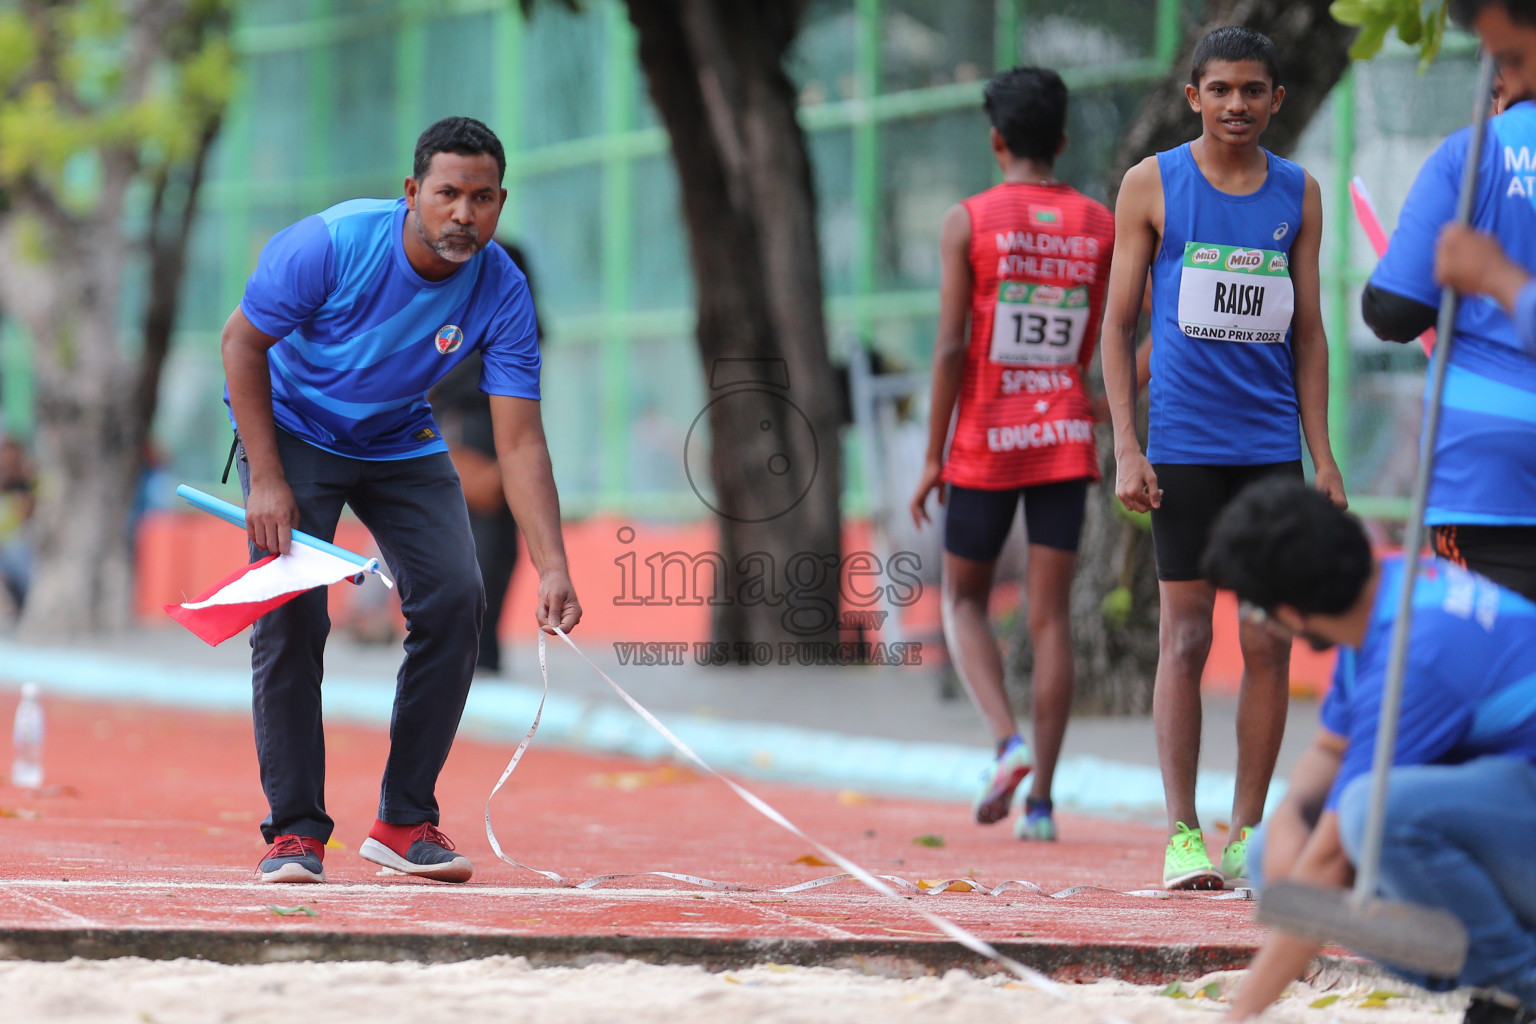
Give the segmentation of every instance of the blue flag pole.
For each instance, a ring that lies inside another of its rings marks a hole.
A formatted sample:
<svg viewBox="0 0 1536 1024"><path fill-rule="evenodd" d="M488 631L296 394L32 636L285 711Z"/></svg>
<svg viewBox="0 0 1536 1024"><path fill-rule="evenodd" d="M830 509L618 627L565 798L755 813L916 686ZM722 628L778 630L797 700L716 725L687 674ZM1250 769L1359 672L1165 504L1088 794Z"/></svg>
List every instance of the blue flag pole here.
<svg viewBox="0 0 1536 1024"><path fill-rule="evenodd" d="M361 572L351 580L359 585L363 580L363 574L378 574L388 585L393 585L382 572L377 558L365 557L326 541L294 529L290 534L293 541L337 557L358 566ZM176 489L176 494L197 508L245 529L247 525L244 508L182 483Z"/></svg>

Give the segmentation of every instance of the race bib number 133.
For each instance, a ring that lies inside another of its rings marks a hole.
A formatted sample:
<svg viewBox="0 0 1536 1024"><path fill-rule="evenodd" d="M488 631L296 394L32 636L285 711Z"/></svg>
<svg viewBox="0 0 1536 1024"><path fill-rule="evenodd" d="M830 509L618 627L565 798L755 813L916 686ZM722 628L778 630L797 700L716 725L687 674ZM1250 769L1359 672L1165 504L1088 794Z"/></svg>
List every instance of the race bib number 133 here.
<svg viewBox="0 0 1536 1024"><path fill-rule="evenodd" d="M995 310L990 360L998 364L1059 366L1075 363L1079 355L1089 319L1088 292L1087 288L1073 288L1005 281L1000 284Z"/></svg>
<svg viewBox="0 0 1536 1024"><path fill-rule="evenodd" d="M1179 289L1178 314L1179 326L1189 336L1208 340L1254 343L1277 343L1285 341L1294 312L1294 295L1286 253L1269 250L1188 242L1185 249Z"/></svg>

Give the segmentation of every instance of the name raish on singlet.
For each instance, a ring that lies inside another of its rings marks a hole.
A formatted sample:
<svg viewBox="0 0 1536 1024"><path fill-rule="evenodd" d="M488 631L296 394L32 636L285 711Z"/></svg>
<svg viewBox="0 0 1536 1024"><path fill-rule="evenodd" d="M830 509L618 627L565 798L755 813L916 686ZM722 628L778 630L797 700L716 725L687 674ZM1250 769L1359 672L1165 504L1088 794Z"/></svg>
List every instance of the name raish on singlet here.
<svg viewBox="0 0 1536 1024"><path fill-rule="evenodd" d="M1181 330L1190 337L1216 341L1270 344L1285 342L1294 310L1294 293L1287 255L1280 251L1192 242L1186 243L1179 289L1178 320Z"/></svg>

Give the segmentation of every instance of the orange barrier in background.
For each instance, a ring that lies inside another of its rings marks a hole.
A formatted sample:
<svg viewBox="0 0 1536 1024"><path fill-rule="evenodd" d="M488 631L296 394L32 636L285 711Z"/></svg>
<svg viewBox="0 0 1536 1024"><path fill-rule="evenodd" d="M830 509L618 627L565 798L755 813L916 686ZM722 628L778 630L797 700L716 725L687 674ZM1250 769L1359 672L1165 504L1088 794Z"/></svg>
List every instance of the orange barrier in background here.
<svg viewBox="0 0 1536 1024"><path fill-rule="evenodd" d="M565 523L565 545L584 610L581 632L591 641L698 642L709 638L710 606L703 602L713 585L709 568L700 569L696 587L683 585L684 560L715 550L717 535L713 521L678 524L633 523L609 515ZM213 517L188 511L160 511L146 515L139 532L136 612L144 622L171 624L161 607L200 593L231 572L247 557L243 532ZM871 595L878 586L902 601L912 594L909 566L884 566L875 558L854 560L853 553L872 551L868 523L851 520L844 528L844 594ZM1209 690L1236 692L1242 675L1233 598L1222 593L1216 603L1214 641L1203 684ZM508 639L530 636L538 581L523 549L499 629ZM1325 693L1332 673L1333 654L1317 654L1299 643L1292 655L1292 692L1316 696ZM937 588L929 586L901 613L902 638L932 643L939 639ZM347 518L339 526L335 543L358 553L376 554L370 534L359 522ZM348 583L331 587L330 615L339 626L349 623L361 593ZM1018 588L1000 588L995 611L1018 605ZM889 628L866 628L862 640L891 640ZM885 610L884 601L861 609L844 602L843 620L852 612ZM777 579L786 590L785 567L779 565ZM858 632L844 629L844 640L860 639Z"/></svg>

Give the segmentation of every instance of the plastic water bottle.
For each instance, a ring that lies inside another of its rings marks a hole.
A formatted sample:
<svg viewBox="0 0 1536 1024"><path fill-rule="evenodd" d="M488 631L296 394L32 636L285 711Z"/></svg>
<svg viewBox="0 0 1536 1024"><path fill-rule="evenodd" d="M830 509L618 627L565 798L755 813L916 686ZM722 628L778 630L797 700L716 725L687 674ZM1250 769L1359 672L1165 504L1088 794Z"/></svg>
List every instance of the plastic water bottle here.
<svg viewBox="0 0 1536 1024"><path fill-rule="evenodd" d="M17 707L13 732L14 757L10 781L15 787L26 789L40 789L43 783L43 765L42 761L45 732L44 714L38 699L38 685L27 683L23 685L21 700Z"/></svg>

